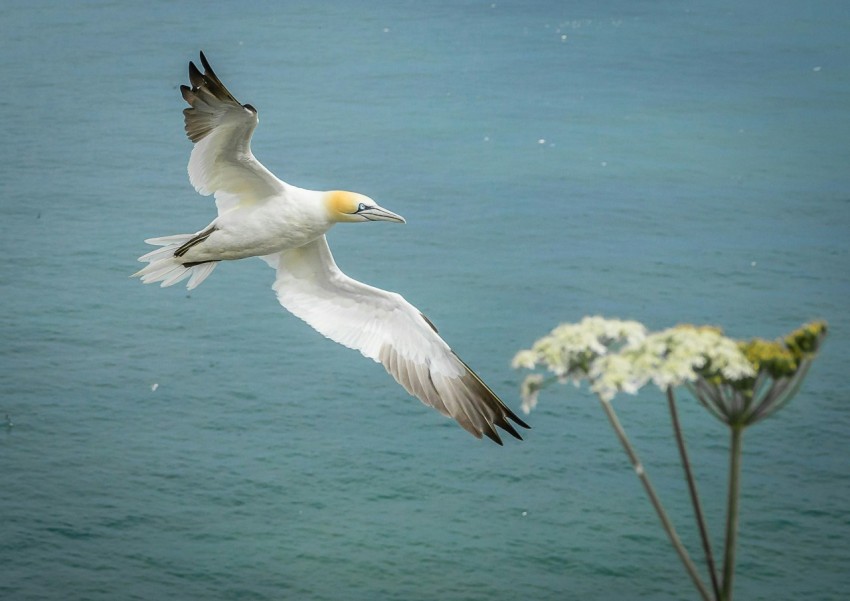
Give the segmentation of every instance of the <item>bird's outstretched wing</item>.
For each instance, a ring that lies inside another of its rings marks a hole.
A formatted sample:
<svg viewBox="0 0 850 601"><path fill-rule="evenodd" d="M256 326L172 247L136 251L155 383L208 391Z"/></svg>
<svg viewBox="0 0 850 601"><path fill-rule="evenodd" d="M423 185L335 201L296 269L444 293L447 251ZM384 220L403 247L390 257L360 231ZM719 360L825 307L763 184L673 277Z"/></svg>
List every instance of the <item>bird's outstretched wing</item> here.
<svg viewBox="0 0 850 601"><path fill-rule="evenodd" d="M427 319L400 295L364 284L345 275L336 265L324 235L313 242L302 247L263 257L266 262L277 269L277 277L273 287L282 306L327 337L347 347L359 350L363 355L383 364L386 369L406 390L424 403L457 420L461 426L479 439L484 434L497 443L502 444L495 425L517 438L522 439L509 420L522 427L528 428L450 348Z"/></svg>
<svg viewBox="0 0 850 601"><path fill-rule="evenodd" d="M251 153L250 140L258 121L257 111L249 104L241 105L218 78L201 51L200 59L205 72L200 72L193 62L189 62L189 76L191 88L182 84L180 89L183 97L191 107L183 110L186 134L194 144L188 167L190 182L201 195L214 194L219 213L247 204L255 203L281 192L283 188L282 182L260 163Z"/></svg>

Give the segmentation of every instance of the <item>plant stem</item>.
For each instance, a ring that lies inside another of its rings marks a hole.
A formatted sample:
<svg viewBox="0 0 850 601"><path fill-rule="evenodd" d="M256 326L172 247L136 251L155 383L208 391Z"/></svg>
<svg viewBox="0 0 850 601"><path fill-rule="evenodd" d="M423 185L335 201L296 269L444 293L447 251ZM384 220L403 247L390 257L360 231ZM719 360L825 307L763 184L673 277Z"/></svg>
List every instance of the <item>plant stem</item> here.
<svg viewBox="0 0 850 601"><path fill-rule="evenodd" d="M640 480L673 546L680 558L685 568L704 601L711 601L711 597L686 549L682 543L674 527L662 505L645 471L643 466L618 419L611 403L600 399L606 414L632 464L634 469Z"/></svg>
<svg viewBox="0 0 850 601"><path fill-rule="evenodd" d="M720 589L710 540L695 481L688 456L675 402L673 390L668 387L666 392L673 425L674 432L681 460L684 470L694 511L702 542L707 567L710 577L715 599L720 599Z"/></svg>
<svg viewBox="0 0 850 601"><path fill-rule="evenodd" d="M744 427L741 423L730 424L731 432L729 482L727 505L727 517L723 577L722 601L731 601L734 575L736 542L738 529L738 512L742 447L742 438Z"/></svg>

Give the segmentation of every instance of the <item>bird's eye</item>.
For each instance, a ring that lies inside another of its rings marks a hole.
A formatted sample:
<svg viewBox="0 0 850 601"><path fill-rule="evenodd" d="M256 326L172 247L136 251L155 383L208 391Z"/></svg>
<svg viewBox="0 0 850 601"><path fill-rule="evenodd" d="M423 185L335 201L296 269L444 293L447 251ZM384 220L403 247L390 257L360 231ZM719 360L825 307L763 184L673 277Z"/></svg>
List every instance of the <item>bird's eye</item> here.
<svg viewBox="0 0 850 601"><path fill-rule="evenodd" d="M361 211L365 210L367 208L365 204L364 203L360 203L358 207L358 212Z"/></svg>

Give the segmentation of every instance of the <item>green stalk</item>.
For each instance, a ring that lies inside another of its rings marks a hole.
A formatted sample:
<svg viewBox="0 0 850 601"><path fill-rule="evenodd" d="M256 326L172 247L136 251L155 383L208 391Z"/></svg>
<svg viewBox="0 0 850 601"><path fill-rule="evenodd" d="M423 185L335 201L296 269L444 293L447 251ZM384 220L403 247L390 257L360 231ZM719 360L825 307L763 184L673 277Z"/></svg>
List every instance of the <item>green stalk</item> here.
<svg viewBox="0 0 850 601"><path fill-rule="evenodd" d="M679 556L686 570L704 601L712 601L710 595L686 549L682 543L674 527L662 505L645 471L643 466L616 415L611 403L600 399L607 416L631 462L633 467L643 486L675 550Z"/></svg>
<svg viewBox="0 0 850 601"><path fill-rule="evenodd" d="M710 577L715 599L720 599L720 589L711 544L694 477L687 452L683 434L679 420L674 395L672 388L668 387L666 392L675 436L689 491L704 551L707 567Z"/></svg>
<svg viewBox="0 0 850 601"><path fill-rule="evenodd" d="M742 445L743 425L738 422L730 426L731 432L729 483L727 506L726 538L725 544L722 597L722 601L732 601L732 594L735 564L735 554L738 529L738 514Z"/></svg>

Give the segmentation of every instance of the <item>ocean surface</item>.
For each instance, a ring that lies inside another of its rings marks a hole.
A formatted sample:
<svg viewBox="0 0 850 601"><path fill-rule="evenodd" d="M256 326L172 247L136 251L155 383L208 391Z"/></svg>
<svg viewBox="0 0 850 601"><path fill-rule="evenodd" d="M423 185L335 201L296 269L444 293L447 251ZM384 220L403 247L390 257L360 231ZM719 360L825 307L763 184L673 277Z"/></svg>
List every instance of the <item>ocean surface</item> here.
<svg viewBox="0 0 850 601"><path fill-rule="evenodd" d="M304 188L358 190L406 217L408 224L341 225L328 235L339 265L353 277L400 292L431 318L454 349L516 410L522 374L510 369L510 358L559 323L594 314L641 320L654 330L683 322L720 324L731 337L777 337L813 318L828 319L831 333L800 394L782 412L746 431L736 598L839 600L850 590L850 403L847 366L850 343L850 8L846 1L390 2L62 2L3 0L0 9L0 594L3 601L222 600L457 601L687 599L697 598L597 402L583 389L556 386L543 394L524 441L482 442L403 392L379 366L327 340L281 309L270 289L274 273L258 259L223 265L197 290L144 286L131 277L148 237L197 231L214 217L214 204L194 193L185 173L191 145L184 137L179 89L201 48L236 97L260 109L253 151L278 176ZM618 397L614 403L695 561L701 557L664 400L648 389L638 397ZM728 433L684 394L679 408L718 554L724 517Z"/></svg>

